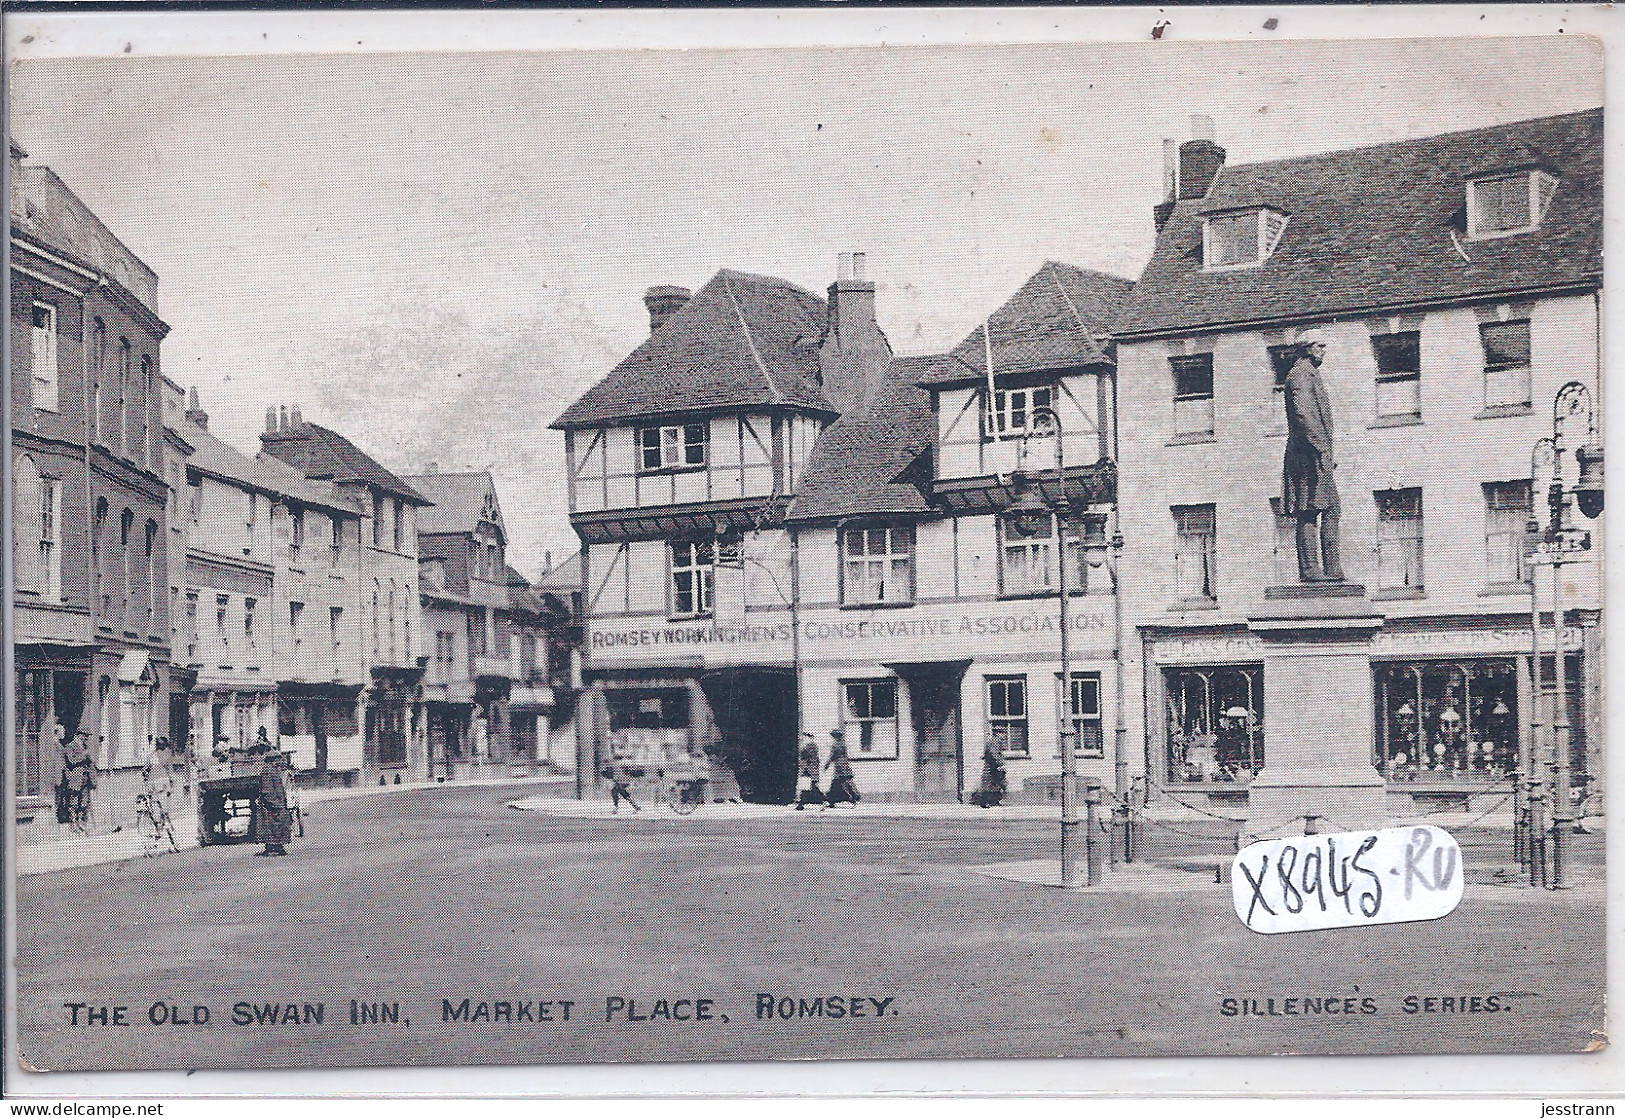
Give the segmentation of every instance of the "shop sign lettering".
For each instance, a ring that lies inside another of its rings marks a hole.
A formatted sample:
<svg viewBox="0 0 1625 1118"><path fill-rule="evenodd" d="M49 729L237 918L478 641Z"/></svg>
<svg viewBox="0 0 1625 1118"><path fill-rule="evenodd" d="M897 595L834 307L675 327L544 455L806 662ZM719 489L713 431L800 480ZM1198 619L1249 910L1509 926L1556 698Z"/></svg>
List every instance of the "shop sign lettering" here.
<svg viewBox="0 0 1625 1118"><path fill-rule="evenodd" d="M1372 831L1304 836L1254 843L1241 850L1233 860L1231 882L1235 914L1253 931L1268 934L1438 919L1454 911L1463 896L1464 878L1460 849L1451 834L1430 825Z"/></svg>
<svg viewBox="0 0 1625 1118"><path fill-rule="evenodd" d="M924 641L953 637L1025 636L1060 632L1059 618L1054 614L1023 613L949 617L807 620L801 623L801 638L806 641L877 641L902 639ZM630 629L592 628L588 642L591 649L638 648L730 644L774 644L791 642L793 630L789 622L760 625L674 625L658 628ZM1102 613L1076 613L1069 620L1073 632L1106 632L1110 623Z"/></svg>

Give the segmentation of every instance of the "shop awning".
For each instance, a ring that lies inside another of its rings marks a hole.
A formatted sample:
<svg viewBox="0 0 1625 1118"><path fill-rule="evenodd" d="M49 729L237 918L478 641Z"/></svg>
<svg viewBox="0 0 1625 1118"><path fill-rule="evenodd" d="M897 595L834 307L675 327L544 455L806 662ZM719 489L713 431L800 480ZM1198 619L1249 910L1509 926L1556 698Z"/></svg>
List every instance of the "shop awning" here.
<svg viewBox="0 0 1625 1118"><path fill-rule="evenodd" d="M117 675L119 682L124 683L136 683L141 682L149 664L150 658L149 653L143 650L131 650L124 653L121 659Z"/></svg>

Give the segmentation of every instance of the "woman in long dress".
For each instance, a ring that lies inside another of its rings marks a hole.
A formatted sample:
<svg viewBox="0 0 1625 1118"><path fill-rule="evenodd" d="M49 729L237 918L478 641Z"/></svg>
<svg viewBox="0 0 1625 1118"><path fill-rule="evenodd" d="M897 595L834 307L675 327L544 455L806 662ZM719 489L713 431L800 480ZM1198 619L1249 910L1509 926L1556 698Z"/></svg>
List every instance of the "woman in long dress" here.
<svg viewBox="0 0 1625 1118"><path fill-rule="evenodd" d="M803 733L799 756L798 778L797 783L796 810L804 810L808 804L823 805L826 801L819 785L820 777L820 760L818 747L812 733Z"/></svg>
<svg viewBox="0 0 1625 1118"><path fill-rule="evenodd" d="M827 798L827 805L846 803L856 806L861 796L856 787L854 774L844 741L844 731L837 729L831 732L832 744L830 757L825 766L834 770Z"/></svg>

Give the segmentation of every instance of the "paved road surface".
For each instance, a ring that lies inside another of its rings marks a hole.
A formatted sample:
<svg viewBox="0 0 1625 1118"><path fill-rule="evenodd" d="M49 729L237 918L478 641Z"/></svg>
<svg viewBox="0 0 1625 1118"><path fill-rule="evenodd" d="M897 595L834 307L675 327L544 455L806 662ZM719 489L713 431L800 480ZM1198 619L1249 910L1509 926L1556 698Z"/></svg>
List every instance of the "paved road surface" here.
<svg viewBox="0 0 1625 1118"><path fill-rule="evenodd" d="M965 867L1054 856L1056 826L1046 823L860 818L832 810L735 821L651 811L630 819L574 819L508 809L514 789L445 787L317 804L289 858L255 858L250 847L217 848L28 877L19 883L18 971L22 1053L38 1068L260 1067L773 1058L1044 1056L1233 1053L1581 1050L1602 1022L1604 943L1600 836L1577 839L1577 889L1563 895L1475 885L1455 913L1437 922L1263 937L1241 927L1226 888L1193 872L1188 887L1069 894L970 872ZM1504 833L1461 834L1473 880L1487 880L1507 841ZM1376 1013L1286 1015L1286 999L1369 999ZM1218 830L1196 837L1158 832L1155 856L1225 848ZM397 1006L399 1021L350 1025L350 1000ZM98 1024L66 1005L126 1006L130 1025ZM235 1024L237 1004L299 1018L296 1024ZM1406 996L1450 998L1451 1011L1405 1014ZM189 1022L204 1005L209 1023L150 1024L155 1012ZM1494 993L1496 1013L1456 1011ZM829 1016L832 997L864 1015ZM773 995L771 1019L759 1018L759 995ZM605 1022L608 998L631 1003Z"/></svg>

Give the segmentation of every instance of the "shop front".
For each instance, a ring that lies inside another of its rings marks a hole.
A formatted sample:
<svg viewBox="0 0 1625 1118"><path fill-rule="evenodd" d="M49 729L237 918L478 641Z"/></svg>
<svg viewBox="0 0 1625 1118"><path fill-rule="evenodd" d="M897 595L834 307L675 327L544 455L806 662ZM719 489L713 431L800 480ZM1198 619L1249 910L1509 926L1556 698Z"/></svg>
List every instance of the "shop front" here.
<svg viewBox="0 0 1625 1118"><path fill-rule="evenodd" d="M300 780L319 786L333 784L353 785L360 779L362 740L357 712L360 684L329 684L285 681L279 685L278 696L279 748L292 753L294 767Z"/></svg>
<svg viewBox="0 0 1625 1118"><path fill-rule="evenodd" d="M1530 627L1509 618L1467 619L1390 619L1371 641L1369 668L1373 700L1371 762L1386 782L1390 812L1485 809L1510 793L1525 742L1533 736L1534 668ZM1247 803L1247 784L1263 768L1267 757L1263 650L1257 638L1244 631L1187 633L1146 630L1146 685L1155 717L1148 719L1154 781L1176 800L1219 811ZM1600 679L1593 661L1591 626L1578 623L1567 628L1564 643L1573 781L1582 790L1592 780L1595 756L1587 731L1599 718ZM1540 659L1543 721L1549 725L1557 693L1549 634Z"/></svg>

